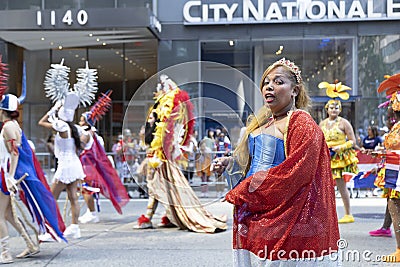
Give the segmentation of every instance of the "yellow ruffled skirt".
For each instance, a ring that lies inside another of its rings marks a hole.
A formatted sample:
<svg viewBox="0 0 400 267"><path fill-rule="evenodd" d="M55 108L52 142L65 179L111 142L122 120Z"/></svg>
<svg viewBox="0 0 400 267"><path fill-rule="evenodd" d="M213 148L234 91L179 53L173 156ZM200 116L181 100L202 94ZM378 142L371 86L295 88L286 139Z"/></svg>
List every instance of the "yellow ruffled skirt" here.
<svg viewBox="0 0 400 267"><path fill-rule="evenodd" d="M359 172L357 164L359 162L357 156L357 154L353 148L345 150L345 151L334 154L331 158L331 164L332 174L334 179L342 178L343 172L348 172L357 174Z"/></svg>

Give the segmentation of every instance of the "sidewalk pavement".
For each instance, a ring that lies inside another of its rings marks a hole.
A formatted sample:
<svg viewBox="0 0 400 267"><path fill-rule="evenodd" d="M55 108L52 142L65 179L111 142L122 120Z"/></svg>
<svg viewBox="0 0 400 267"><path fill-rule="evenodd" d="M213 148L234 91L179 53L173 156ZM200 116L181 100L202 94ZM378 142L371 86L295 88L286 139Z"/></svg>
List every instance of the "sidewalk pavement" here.
<svg viewBox="0 0 400 267"><path fill-rule="evenodd" d="M60 266L64 267L77 266L93 267L104 266L138 266L142 267L165 266L223 266L232 266L232 253L231 249L232 235L232 206L225 202L219 202L212 198L202 198L201 200L209 211L217 215L228 214L228 231L216 234L202 234L179 230L175 228L158 228L147 230L133 230L132 227L139 216L146 211L147 199L135 199L131 200L123 210L123 215L117 214L108 200L101 199L100 223L80 225L83 238L76 240L69 240L68 244L64 243L41 243L41 253L30 258L20 260L15 259L14 265L23 267L28 266ZM368 232L381 226L387 200L379 198L351 199L352 212L356 220L353 224L340 225L341 236L347 244L345 251L363 253L370 251L370 257L389 254L395 250L395 238L375 237L369 237ZM359 260L351 258L344 261L342 266L391 266L391 264L367 261L362 256ZM24 249L24 241L16 235L15 231L11 231L10 252L15 255ZM153 220L154 225L160 222L164 210L160 204ZM339 217L343 216L343 206L340 198L337 198L337 208ZM59 204L63 211L65 199L62 194ZM81 211L81 215L86 211L85 207Z"/></svg>

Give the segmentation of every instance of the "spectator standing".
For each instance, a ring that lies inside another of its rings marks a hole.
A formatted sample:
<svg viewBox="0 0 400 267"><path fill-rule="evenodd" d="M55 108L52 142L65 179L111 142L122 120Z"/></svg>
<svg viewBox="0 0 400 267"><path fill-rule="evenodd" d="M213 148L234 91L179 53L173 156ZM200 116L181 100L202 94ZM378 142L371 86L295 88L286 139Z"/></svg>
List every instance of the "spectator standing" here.
<svg viewBox="0 0 400 267"><path fill-rule="evenodd" d="M131 136L132 138L131 130L129 129L124 129L122 139L118 142L116 147L115 150L118 156L120 157L121 161L121 165L119 171L119 175L123 183L126 184L130 182L131 177L130 170L130 166L134 163L134 159L132 147ZM128 188L126 188L128 192Z"/></svg>
<svg viewBox="0 0 400 267"><path fill-rule="evenodd" d="M202 140L201 142L204 142L206 146L207 146L210 151L216 151L217 149L216 141L215 136L215 130L212 128L211 128L207 130L206 135Z"/></svg>
<svg viewBox="0 0 400 267"><path fill-rule="evenodd" d="M193 177L195 170L195 160L196 154L198 150L197 141L195 135L191 135L193 136L190 136L189 144L185 147L181 148L184 150L184 157L186 158L187 162L187 166L183 168L182 172L190 184L194 183L193 182Z"/></svg>
<svg viewBox="0 0 400 267"><path fill-rule="evenodd" d="M212 159L212 152L203 139L200 143L199 146L199 153L196 154L196 166L197 174L201 179L201 197L208 197L208 185L210 181L209 178L211 175L210 167Z"/></svg>
<svg viewBox="0 0 400 267"><path fill-rule="evenodd" d="M376 147L382 143L378 131L377 127L373 126L369 126L367 131L368 133L366 137L364 137L362 144L362 149L363 151L368 150L375 150Z"/></svg>
<svg viewBox="0 0 400 267"><path fill-rule="evenodd" d="M369 126L367 130L367 136L365 136L362 143L361 152L365 153L369 153L376 150L376 148L380 146L382 142L382 140L379 135L377 127L373 126ZM373 189L371 188L367 188L366 197L372 197L373 195Z"/></svg>
<svg viewBox="0 0 400 267"><path fill-rule="evenodd" d="M119 176L122 177L122 167L123 163L122 158L122 153L119 152L122 151L122 141L123 137L121 133L119 136L118 134L117 141L113 144L112 148L112 151L114 155L115 161L115 166L117 170Z"/></svg>
<svg viewBox="0 0 400 267"><path fill-rule="evenodd" d="M229 156L231 152L231 144L224 131L221 131L218 136L216 140L217 149L217 153L216 157L227 156ZM225 189L225 180L223 176L221 175L216 174L216 187L217 197L222 197L223 193Z"/></svg>

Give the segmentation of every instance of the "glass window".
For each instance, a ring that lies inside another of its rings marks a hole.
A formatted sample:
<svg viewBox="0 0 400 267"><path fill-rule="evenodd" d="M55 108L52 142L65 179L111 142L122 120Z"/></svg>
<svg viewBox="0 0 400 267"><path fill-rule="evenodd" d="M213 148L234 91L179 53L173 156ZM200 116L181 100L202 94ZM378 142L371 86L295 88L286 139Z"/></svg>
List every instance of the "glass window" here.
<svg viewBox="0 0 400 267"><path fill-rule="evenodd" d="M37 10L41 8L41 0L26 0L22 1L8 0L0 0L0 10L13 10L28 9L32 9Z"/></svg>
<svg viewBox="0 0 400 267"><path fill-rule="evenodd" d="M123 79L124 75L123 70L123 59L124 53L122 44L118 44L114 45L108 45L105 47L101 46L95 47L90 47L88 50L88 55L90 66L97 69L98 73L99 92L104 92L109 89L113 90L112 99L118 101L122 101L125 93L123 89Z"/></svg>
<svg viewBox="0 0 400 267"><path fill-rule="evenodd" d="M125 44L124 48L125 50L125 54L123 60L125 68L125 75L127 83L127 90L125 100L130 101L134 95L141 84L148 78L153 74L157 72L157 57L158 41L155 39L149 39L143 40L135 41ZM148 99L148 95L146 96L141 94L139 95L135 95L135 100L144 100ZM152 99L152 93L149 98Z"/></svg>
<svg viewBox="0 0 400 267"><path fill-rule="evenodd" d="M43 83L46 71L49 69L51 63L60 63L64 58L64 64L71 68L69 79L71 88L76 82L76 70L79 68L84 68L88 59L90 68L95 68L98 72L98 91L96 99L100 93L103 93L110 89L113 90L111 97L113 101L111 110L98 122L96 126L105 140L106 150L110 150L113 141L122 130L124 116L126 108L130 99L142 83L156 72L157 66L157 40L152 40L148 43L144 41L141 46L133 43L91 47L72 48L59 50L25 51L24 56L27 66L27 77L28 85L27 104L24 104L24 126L27 135L39 140L46 135L46 129L37 126L38 121L52 105L45 95L43 88ZM147 103L142 101L144 99L153 102L153 90L139 100L141 108L135 110L135 117L133 121L136 128L132 128L132 133L139 131L139 127L143 124L148 107ZM89 108L79 108L76 114L76 120L78 120L79 115ZM39 144L38 148L40 152L45 152L43 146ZM137 67L128 62L135 60ZM153 56L149 54L152 50ZM146 52L142 47L146 47Z"/></svg>
<svg viewBox="0 0 400 267"><path fill-rule="evenodd" d="M115 6L115 1L113 0L80 0L81 4L80 8L114 8Z"/></svg>
<svg viewBox="0 0 400 267"><path fill-rule="evenodd" d="M134 0L136 1L128 0L118 0L118 8L135 7L147 7L150 9L152 9L152 4L153 0Z"/></svg>
<svg viewBox="0 0 400 267"><path fill-rule="evenodd" d="M79 9L84 8L114 8L115 6L115 1L113 0L59 0L55 1L51 0L46 0L45 3L45 9L66 9L75 8Z"/></svg>
<svg viewBox="0 0 400 267"><path fill-rule="evenodd" d="M112 91L111 99L113 100L111 109L107 115L99 121L97 126L103 137L106 145L106 150L110 151L113 138L113 136L121 132L124 108L123 110L123 98L125 94L124 84L123 59L124 53L122 44L115 44L117 45L112 45L93 47L88 48L88 54L90 66L97 69L98 73L98 85L99 89L97 95L111 89Z"/></svg>
<svg viewBox="0 0 400 267"><path fill-rule="evenodd" d="M358 102L357 100L356 111L358 120L357 121L357 126L365 131L371 124L380 127L385 126L386 116L386 109L379 109L378 105L386 101L385 94L378 94L377 89L379 85L384 79L384 75L391 75L397 73L400 66L400 54L398 50L392 48L397 47L400 40L399 35L388 35L386 36L363 36L358 39L358 75L359 93L361 97Z"/></svg>
<svg viewBox="0 0 400 267"><path fill-rule="evenodd" d="M333 83L336 79L345 84L351 87L353 86L353 57L352 48L353 39L349 38L327 38L306 39L300 40L296 39L276 40L265 40L261 42L255 42L255 44L262 47L254 56L258 57L262 56L264 68L283 57L295 62L302 70L302 77L308 88L310 95L314 97L319 96L326 96L325 91L318 88L318 84L323 81ZM353 90L349 94L355 95L357 91Z"/></svg>
<svg viewBox="0 0 400 267"><path fill-rule="evenodd" d="M172 66L176 64L183 63L191 61L197 61L199 58L199 45L198 41L178 41L164 40L159 42L159 46L158 55L159 53L158 61L158 65L160 70Z"/></svg>
<svg viewBox="0 0 400 267"><path fill-rule="evenodd" d="M153 0L114 0L54 0L15 0L0 0L0 10L32 9L36 10L42 8L42 2L44 2L44 9L59 9L82 8L113 8L142 7L146 7L152 10L152 6Z"/></svg>
<svg viewBox="0 0 400 267"><path fill-rule="evenodd" d="M70 0L57 0L59 1L46 0L45 3L45 8L43 9L66 9L77 8L81 8L81 4L80 1Z"/></svg>
<svg viewBox="0 0 400 267"><path fill-rule="evenodd" d="M257 84L259 84L259 79L266 67L283 57L295 62L300 68L302 72L301 74L307 88L312 99L312 110L309 111L317 123L326 118L326 114L324 106L328 99L326 95L326 90L317 88L319 83L325 81L329 83L333 83L337 80L354 89L348 92L352 96L356 96L357 94L353 77L353 48L354 38L337 38L325 37L323 38L308 38L300 40L294 39L266 40L255 42L254 59L255 64L254 69L254 76ZM347 110L347 105L350 111L351 102L343 106L343 111L342 116ZM353 113L347 119L354 123L355 117ZM262 106L261 99L258 104L258 107ZM262 64L258 63L262 57ZM354 101L354 98L349 101Z"/></svg>
<svg viewBox="0 0 400 267"><path fill-rule="evenodd" d="M32 140L35 145L36 152L48 152L46 142L51 132L47 129L38 125L38 121L43 117L50 108L50 104L39 104L27 103L23 105L23 128L27 138Z"/></svg>
<svg viewBox="0 0 400 267"><path fill-rule="evenodd" d="M354 90L349 91L349 95L356 95L357 91L353 83L353 39L349 38L328 38L314 39L305 39L302 43L303 53L301 53L303 59L298 63L302 69L302 77L307 84L311 96L326 96L325 90L318 89L318 84L323 81L330 83L334 83L336 79Z"/></svg>

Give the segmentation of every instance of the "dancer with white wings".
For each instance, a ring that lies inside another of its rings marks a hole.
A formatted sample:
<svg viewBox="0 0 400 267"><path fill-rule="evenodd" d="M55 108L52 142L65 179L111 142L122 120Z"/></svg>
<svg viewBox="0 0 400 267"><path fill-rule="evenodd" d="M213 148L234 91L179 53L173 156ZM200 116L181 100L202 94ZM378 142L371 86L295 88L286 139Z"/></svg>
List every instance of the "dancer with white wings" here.
<svg viewBox="0 0 400 267"><path fill-rule="evenodd" d="M44 84L46 95L56 104L39 120L39 125L52 130L56 130L55 143L55 155L58 160L58 164L57 169L54 175L54 180L51 187L54 198L57 200L61 192L66 188L68 198L71 204L71 223L64 232L65 237L80 238L81 236L80 229L78 223L78 219L80 212L77 193L77 189L79 181L85 178L83 168L78 156L78 151L81 147L81 141L82 129L73 123L75 111L79 104L85 106L91 102L97 90L96 74L96 70L90 69L86 62L86 68L77 70L77 76L78 78L73 90L69 88L68 75L70 70L69 67L63 65L63 61L59 64L51 64L52 68L47 71ZM47 241L47 237L42 237L42 241Z"/></svg>

